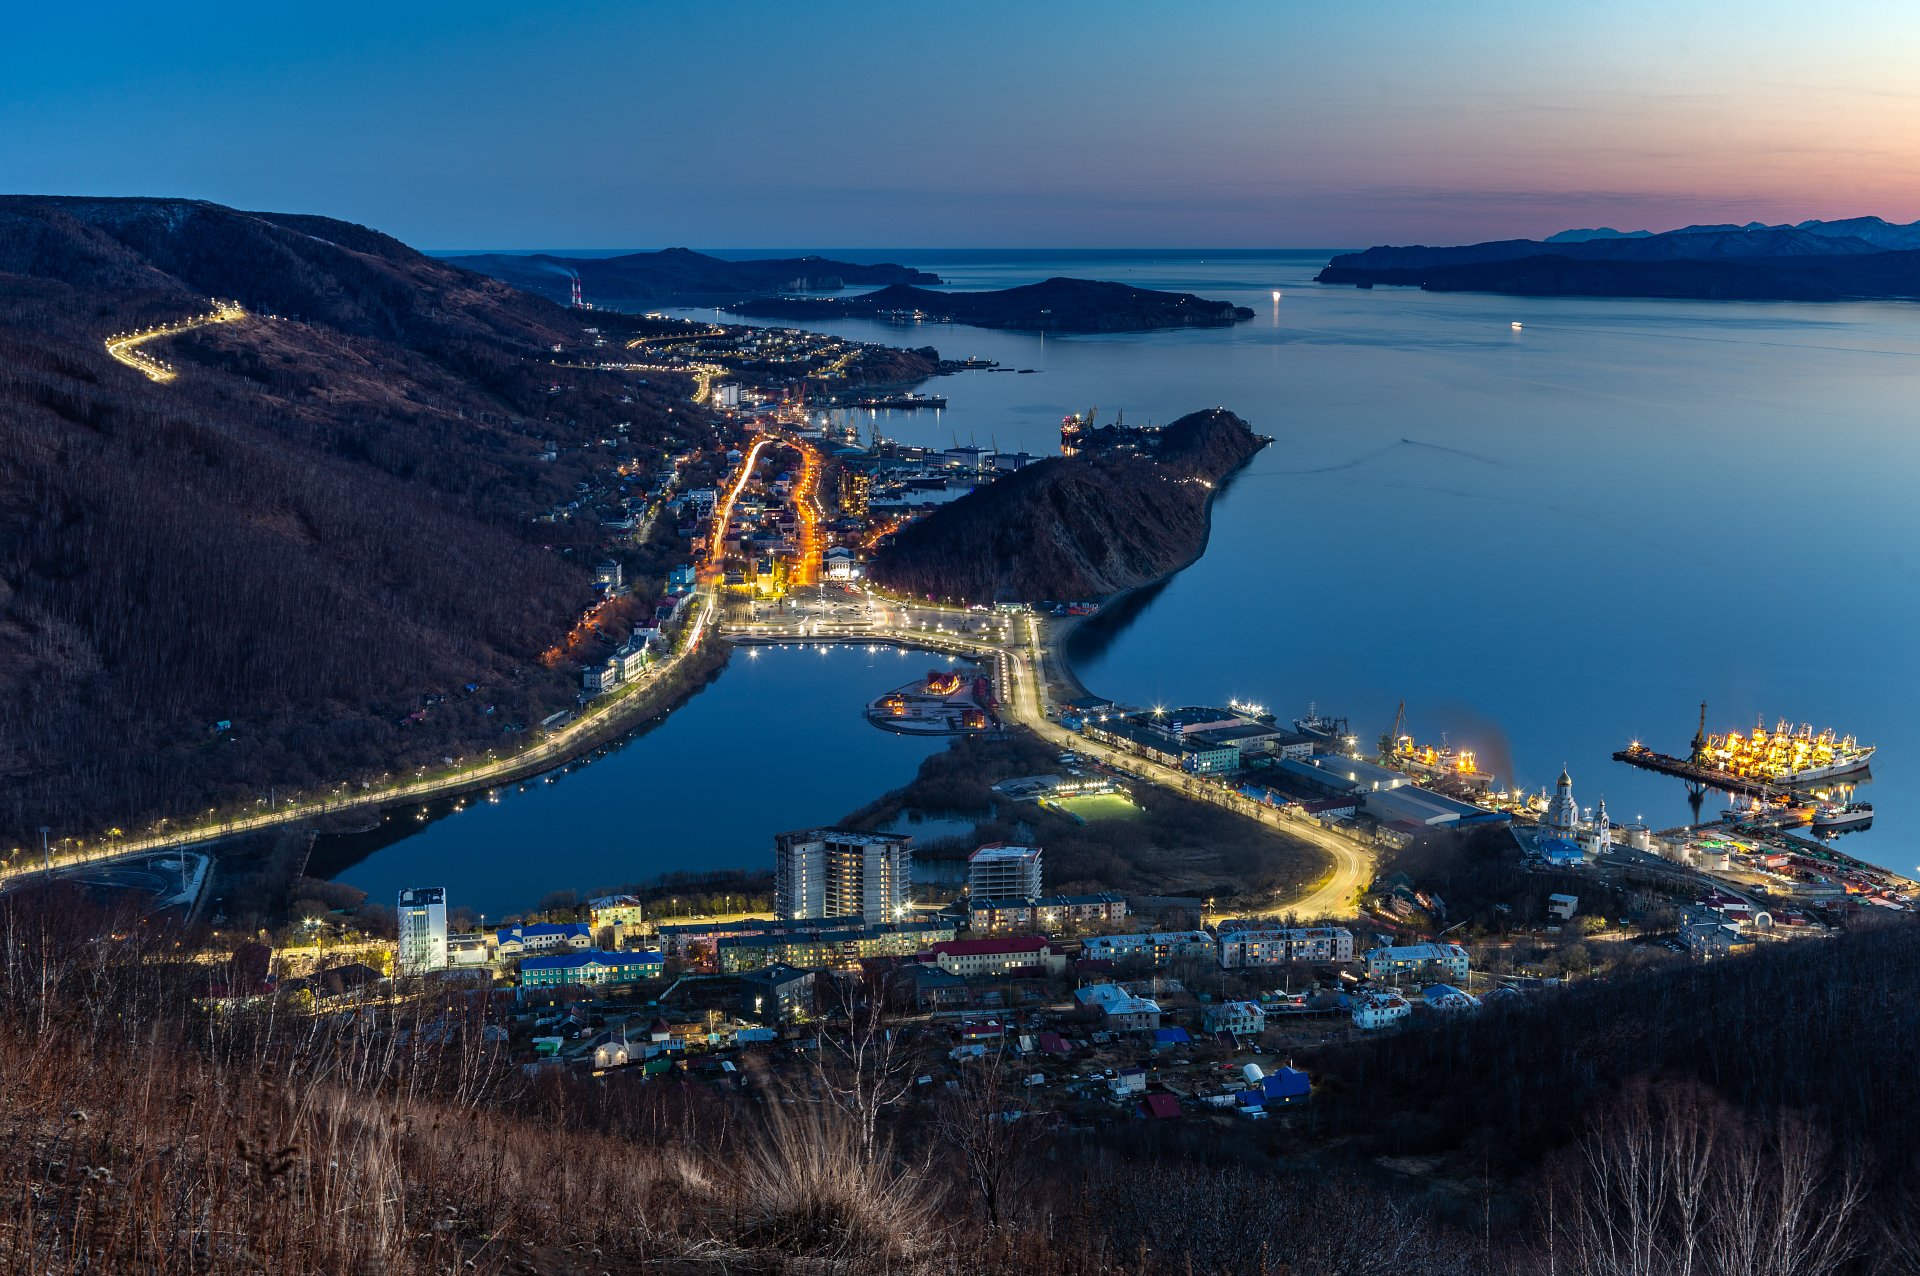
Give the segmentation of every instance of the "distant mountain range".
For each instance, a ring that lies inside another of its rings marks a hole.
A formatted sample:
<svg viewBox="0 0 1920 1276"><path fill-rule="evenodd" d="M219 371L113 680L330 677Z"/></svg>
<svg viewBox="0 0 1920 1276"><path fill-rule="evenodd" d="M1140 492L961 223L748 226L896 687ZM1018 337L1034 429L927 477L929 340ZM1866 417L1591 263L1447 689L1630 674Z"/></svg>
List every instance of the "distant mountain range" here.
<svg viewBox="0 0 1920 1276"><path fill-rule="evenodd" d="M1033 284L991 291L945 292L900 285L850 297L818 298L777 297L744 302L731 307L739 314L817 322L842 318L912 316L989 328L1083 333L1137 331L1165 328L1228 326L1254 317L1250 309L1185 293L1150 290L1112 282L1056 277Z"/></svg>
<svg viewBox="0 0 1920 1276"><path fill-rule="evenodd" d="M786 292L836 291L844 287L901 284L937 285L943 281L936 275L894 263L860 264L812 256L731 261L681 247L602 258L569 257L549 254L491 254L448 256L444 261L494 277L525 291L565 304L570 300L572 280L578 276L586 301L598 306L620 308L666 303L712 305Z"/></svg>
<svg viewBox="0 0 1920 1276"><path fill-rule="evenodd" d="M1485 291L1527 295L1604 295L1779 300L1903 299L1920 297L1920 221L1898 225L1874 216L1786 225L1698 225L1660 233L1602 228L1563 231L1544 240L1508 240L1453 247L1377 247L1336 257L1318 277L1320 282L1416 286L1435 291Z"/></svg>

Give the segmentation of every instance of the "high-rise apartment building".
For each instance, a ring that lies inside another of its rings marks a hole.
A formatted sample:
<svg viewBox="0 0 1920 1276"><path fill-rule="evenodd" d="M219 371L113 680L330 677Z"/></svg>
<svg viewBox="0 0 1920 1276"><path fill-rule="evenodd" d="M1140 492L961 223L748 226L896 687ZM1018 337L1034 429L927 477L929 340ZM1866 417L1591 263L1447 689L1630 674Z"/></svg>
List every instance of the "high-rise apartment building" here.
<svg viewBox="0 0 1920 1276"><path fill-rule="evenodd" d="M992 843L977 848L968 858L969 899L976 903L992 900L1013 900L1034 899L1042 894L1041 848Z"/></svg>
<svg viewBox="0 0 1920 1276"><path fill-rule="evenodd" d="M783 920L853 917L870 924L890 923L905 913L910 902L912 866L911 838L905 836L834 829L812 829L779 834L776 838L776 915Z"/></svg>
<svg viewBox="0 0 1920 1276"><path fill-rule="evenodd" d="M448 968L446 893L444 888L434 887L403 888L398 894L398 944L396 974L415 975Z"/></svg>

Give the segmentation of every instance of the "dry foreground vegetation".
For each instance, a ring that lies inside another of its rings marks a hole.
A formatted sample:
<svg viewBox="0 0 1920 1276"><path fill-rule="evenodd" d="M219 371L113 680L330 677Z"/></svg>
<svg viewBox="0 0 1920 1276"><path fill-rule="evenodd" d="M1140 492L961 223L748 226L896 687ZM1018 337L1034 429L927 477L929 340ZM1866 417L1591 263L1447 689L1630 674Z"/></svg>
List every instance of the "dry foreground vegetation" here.
<svg viewBox="0 0 1920 1276"><path fill-rule="evenodd" d="M571 705L575 680L540 657L593 600L591 572L605 535L592 508L561 521L535 521L632 459L642 479L666 456L703 447L711 431L685 403L685 383L552 365L595 356L587 323L613 331L621 316L581 315L428 258L377 232L320 217L244 213L197 201L0 198L0 852L35 843L38 824L77 837L339 781L513 743L505 728ZM177 372L161 385L107 356L104 338L207 311L210 297L240 301L250 317L173 337L144 349ZM641 581L668 565L637 546L617 554Z"/></svg>
<svg viewBox="0 0 1920 1276"><path fill-rule="evenodd" d="M205 999L248 986L247 959L194 961L194 937L87 914L81 900L42 896L0 903L0 1036L13 1078L0 1097L11 1168L0 1190L0 1270L44 1273L845 1272L1500 1274L1555 1272L1656 1276L1919 1271L1910 1187L1916 1118L1906 1089L1920 1034L1901 996L1920 971L1920 929L1903 924L1631 984L1592 987L1308 1056L1318 1084L1311 1105L1254 1126L1231 1119L1088 1124L1029 1113L1015 1075L991 1059L948 1070L952 1085L915 1086L947 1039L892 1015L883 987L853 983L808 1056L769 1047L732 1081L524 1073L510 1058L504 1002L441 985L317 1014L298 998ZM121 927L121 943L88 942L92 924Z"/></svg>

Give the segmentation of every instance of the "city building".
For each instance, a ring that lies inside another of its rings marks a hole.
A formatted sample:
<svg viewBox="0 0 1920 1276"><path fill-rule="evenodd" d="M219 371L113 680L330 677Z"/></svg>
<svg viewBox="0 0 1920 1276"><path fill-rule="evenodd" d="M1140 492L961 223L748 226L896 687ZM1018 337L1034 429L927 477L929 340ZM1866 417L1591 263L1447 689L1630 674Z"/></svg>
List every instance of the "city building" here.
<svg viewBox="0 0 1920 1276"><path fill-rule="evenodd" d="M595 986L629 983L658 978L663 974L664 960L658 952L616 953L589 949L526 957L520 965L522 987L547 987L577 985Z"/></svg>
<svg viewBox="0 0 1920 1276"><path fill-rule="evenodd" d="M1333 927L1279 928L1256 925L1228 923L1219 928L1217 939L1219 962L1223 968L1263 967L1298 961L1327 963L1352 961L1354 957L1354 939L1349 929Z"/></svg>
<svg viewBox="0 0 1920 1276"><path fill-rule="evenodd" d="M741 976L740 1017L751 1021L769 1024L786 1023L810 1013L814 1003L815 972L780 963Z"/></svg>
<svg viewBox="0 0 1920 1276"><path fill-rule="evenodd" d="M1203 1016L1204 1029L1210 1033L1226 1032L1239 1036L1255 1036L1264 1031L1266 1024L1265 1012L1256 1001L1230 1001L1206 1007Z"/></svg>
<svg viewBox="0 0 1920 1276"><path fill-rule="evenodd" d="M1409 978L1420 982L1435 981L1466 981L1469 970L1469 958L1466 950L1456 943L1426 943L1417 945L1380 947L1365 954L1368 975L1375 980L1389 980L1396 983Z"/></svg>
<svg viewBox="0 0 1920 1276"><path fill-rule="evenodd" d="M564 949L585 950L592 946L592 931L585 923L538 923L529 925L504 927L496 931L496 948L502 958L512 958Z"/></svg>
<svg viewBox="0 0 1920 1276"><path fill-rule="evenodd" d="M738 974L775 964L814 968L851 969L867 958L914 956L926 951L927 947L952 940L955 932L949 923L917 920L870 926L848 925L843 921L836 927L809 927L725 936L714 940L711 967L721 973Z"/></svg>
<svg viewBox="0 0 1920 1276"><path fill-rule="evenodd" d="M1040 936L1005 936L1007 937L956 940L933 944L925 960L950 973L966 977L981 976L998 977L1013 974L1056 974L1065 969L1065 956L1054 948L1050 941Z"/></svg>
<svg viewBox="0 0 1920 1276"><path fill-rule="evenodd" d="M968 895L974 901L1032 899L1042 894L1042 848L992 843L978 848L968 856Z"/></svg>
<svg viewBox="0 0 1920 1276"><path fill-rule="evenodd" d="M1547 911L1549 915L1559 920L1565 921L1573 918L1578 908L1578 897L1572 894L1554 893L1547 897Z"/></svg>
<svg viewBox="0 0 1920 1276"><path fill-rule="evenodd" d="M479 932L450 934L447 939L447 954L449 967L464 968L482 967L489 963L491 956L491 942L486 934Z"/></svg>
<svg viewBox="0 0 1920 1276"><path fill-rule="evenodd" d="M1411 1012L1411 1005L1405 998L1393 993L1373 993L1356 996L1351 1007L1351 1018L1355 1027L1365 1030L1384 1028L1407 1017Z"/></svg>
<svg viewBox="0 0 1920 1276"><path fill-rule="evenodd" d="M968 904L968 924L972 930L989 931L1014 929L1077 930L1094 925L1117 923L1124 920L1128 911L1125 897L1116 891L1080 895L1059 895L1020 899L969 899Z"/></svg>
<svg viewBox="0 0 1920 1276"><path fill-rule="evenodd" d="M1161 931L1089 937L1083 944L1083 956L1096 960L1150 959L1155 965L1164 965L1178 957L1214 957L1215 939L1205 931L1189 931Z"/></svg>
<svg viewBox="0 0 1920 1276"><path fill-rule="evenodd" d="M856 918L871 925L894 921L904 916L910 904L912 865L911 839L905 836L824 828L783 833L776 836L776 914L780 919Z"/></svg>
<svg viewBox="0 0 1920 1276"><path fill-rule="evenodd" d="M404 888L397 894L398 936L396 970L399 975L415 975L446 969L449 963L445 889L437 887Z"/></svg>
<svg viewBox="0 0 1920 1276"><path fill-rule="evenodd" d="M589 901L590 923L594 931L613 926L639 926L644 919L643 905L637 897L630 895L615 895L595 898Z"/></svg>

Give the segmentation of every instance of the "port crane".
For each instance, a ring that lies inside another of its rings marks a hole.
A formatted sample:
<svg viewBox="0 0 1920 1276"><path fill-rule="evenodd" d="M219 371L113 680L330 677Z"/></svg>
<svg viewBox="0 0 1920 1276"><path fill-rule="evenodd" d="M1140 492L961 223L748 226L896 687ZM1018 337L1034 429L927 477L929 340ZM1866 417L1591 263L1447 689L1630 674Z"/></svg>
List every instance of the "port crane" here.
<svg viewBox="0 0 1920 1276"><path fill-rule="evenodd" d="M1380 737L1378 759L1382 765L1390 765L1398 752L1398 743L1403 733L1405 716L1405 703L1403 698L1399 703L1391 730Z"/></svg>

